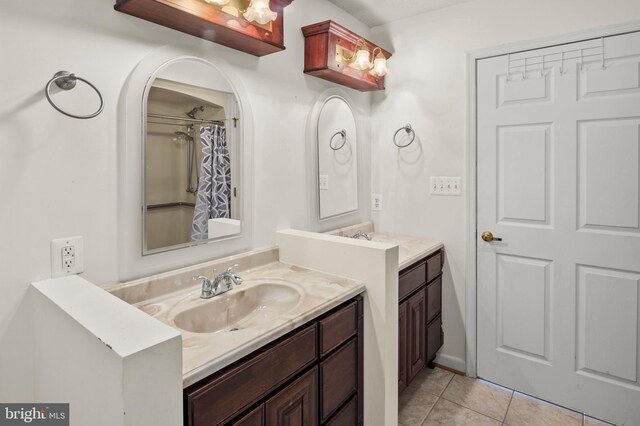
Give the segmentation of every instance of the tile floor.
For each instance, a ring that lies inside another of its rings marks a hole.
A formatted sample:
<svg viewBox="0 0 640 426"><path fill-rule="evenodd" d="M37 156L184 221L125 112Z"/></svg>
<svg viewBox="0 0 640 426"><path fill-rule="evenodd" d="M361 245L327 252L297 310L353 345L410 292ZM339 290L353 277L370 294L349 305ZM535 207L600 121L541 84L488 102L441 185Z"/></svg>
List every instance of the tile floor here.
<svg viewBox="0 0 640 426"><path fill-rule="evenodd" d="M425 368L399 397L399 426L463 425L484 426L500 425L519 426L580 426L584 425L595 426L609 424L581 414L482 380L468 378L439 368L431 369Z"/></svg>

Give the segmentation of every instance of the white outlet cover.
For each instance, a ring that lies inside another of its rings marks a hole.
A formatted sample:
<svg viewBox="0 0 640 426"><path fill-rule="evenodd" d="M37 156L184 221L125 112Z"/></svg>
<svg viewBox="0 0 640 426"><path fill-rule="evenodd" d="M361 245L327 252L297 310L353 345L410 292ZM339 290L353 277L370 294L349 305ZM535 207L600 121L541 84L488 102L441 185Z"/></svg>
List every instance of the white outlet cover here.
<svg viewBox="0 0 640 426"><path fill-rule="evenodd" d="M51 240L51 276L54 278L82 273L84 271L83 252L83 236L75 236L58 239ZM63 268L63 248L68 246L73 246L74 267L68 268Z"/></svg>
<svg viewBox="0 0 640 426"><path fill-rule="evenodd" d="M319 175L319 189L322 190L329 190L329 176L327 175Z"/></svg>
<svg viewBox="0 0 640 426"><path fill-rule="evenodd" d="M371 207L372 211L382 211L382 194L372 194L372 200L371 198L372 205Z"/></svg>

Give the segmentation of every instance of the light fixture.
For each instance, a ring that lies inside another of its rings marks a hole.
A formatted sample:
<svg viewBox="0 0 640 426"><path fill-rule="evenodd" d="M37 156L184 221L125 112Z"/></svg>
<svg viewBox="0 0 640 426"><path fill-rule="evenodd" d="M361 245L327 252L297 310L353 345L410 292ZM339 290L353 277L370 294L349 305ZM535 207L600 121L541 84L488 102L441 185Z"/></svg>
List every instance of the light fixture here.
<svg viewBox="0 0 640 426"><path fill-rule="evenodd" d="M372 55L371 54L366 41L363 39L358 39L355 45L356 53L348 57L344 58L349 61L351 66L361 71L367 71L368 69L371 75L377 78L381 78L388 74L387 60L383 53L382 49L379 47L375 47ZM374 58L372 63L371 56Z"/></svg>
<svg viewBox="0 0 640 426"><path fill-rule="evenodd" d="M383 77L387 75L389 71L387 65L387 60L383 53L381 48L376 47L373 52L374 59L370 74L375 77L379 78ZM379 52L376 56L376 49Z"/></svg>
<svg viewBox="0 0 640 426"><path fill-rule="evenodd" d="M218 6L223 6L229 3L231 1L229 0L203 0L207 3L212 4Z"/></svg>
<svg viewBox="0 0 640 426"><path fill-rule="evenodd" d="M266 24L277 19L278 14L270 9L269 0L251 0L248 8L244 13L244 17L249 21L254 21L262 25Z"/></svg>

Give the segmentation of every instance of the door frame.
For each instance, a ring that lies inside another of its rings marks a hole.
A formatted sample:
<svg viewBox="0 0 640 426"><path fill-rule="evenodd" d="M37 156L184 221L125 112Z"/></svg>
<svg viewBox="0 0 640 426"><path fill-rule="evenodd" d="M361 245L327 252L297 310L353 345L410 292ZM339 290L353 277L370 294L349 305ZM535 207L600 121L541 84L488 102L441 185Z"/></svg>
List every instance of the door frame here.
<svg viewBox="0 0 640 426"><path fill-rule="evenodd" d="M476 95L477 61L497 56L556 46L560 45L640 31L640 21L633 21L628 23L599 27L595 29L579 31L562 35L512 43L496 47L480 49L467 52L467 116L466 169L465 185L467 189L465 198L466 210L466 243L465 258L466 264L465 273L465 324L466 354L465 371L468 377L477 377L477 250L476 246L477 232L477 99Z"/></svg>

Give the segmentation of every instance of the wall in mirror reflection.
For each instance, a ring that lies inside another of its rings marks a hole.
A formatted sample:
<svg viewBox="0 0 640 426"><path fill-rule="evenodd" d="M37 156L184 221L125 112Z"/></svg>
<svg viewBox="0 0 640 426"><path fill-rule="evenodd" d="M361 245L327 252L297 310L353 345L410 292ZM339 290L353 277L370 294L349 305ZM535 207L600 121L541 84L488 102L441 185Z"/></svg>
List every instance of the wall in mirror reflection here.
<svg viewBox="0 0 640 426"><path fill-rule="evenodd" d="M241 232L241 205L239 201L241 162L241 136L236 126L239 118L238 99L224 77L212 67L200 62L182 61L168 65L159 72L148 88L146 102L145 180L143 207L144 233L143 253L147 254L204 242L210 239L227 237Z"/></svg>
<svg viewBox="0 0 640 426"><path fill-rule="evenodd" d="M326 100L318 116L317 133L319 213L320 219L326 219L358 210L358 175L357 152L357 136L356 123L352 109L345 99L339 96L332 96Z"/></svg>

